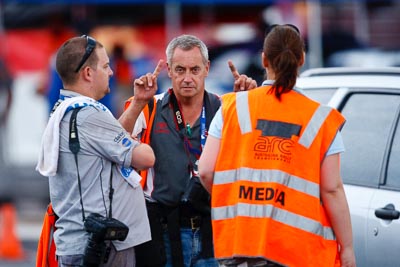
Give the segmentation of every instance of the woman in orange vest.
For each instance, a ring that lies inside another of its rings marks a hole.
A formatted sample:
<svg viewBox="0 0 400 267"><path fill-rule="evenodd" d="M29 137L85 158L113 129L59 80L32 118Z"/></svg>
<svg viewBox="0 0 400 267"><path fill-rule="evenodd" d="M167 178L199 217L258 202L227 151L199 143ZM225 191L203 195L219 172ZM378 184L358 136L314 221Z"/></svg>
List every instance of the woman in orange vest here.
<svg viewBox="0 0 400 267"><path fill-rule="evenodd" d="M338 266L355 267L355 259L352 241L352 231L349 210L340 174L339 154L345 149L339 132L345 121L341 114L336 110L318 103L305 96L295 88L296 79L300 68L304 63L304 43L296 26L287 24L273 26L264 41L262 59L268 78L258 89L234 94L227 94L222 97L222 106L214 118L209 130L209 135L199 163L199 170L202 183L212 196L212 220L215 257L225 266Z"/></svg>

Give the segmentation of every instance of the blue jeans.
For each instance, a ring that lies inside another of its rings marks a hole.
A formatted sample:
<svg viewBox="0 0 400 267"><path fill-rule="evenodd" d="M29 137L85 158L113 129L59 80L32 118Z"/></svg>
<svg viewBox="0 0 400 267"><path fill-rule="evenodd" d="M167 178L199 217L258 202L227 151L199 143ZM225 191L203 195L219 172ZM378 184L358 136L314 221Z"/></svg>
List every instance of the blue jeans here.
<svg viewBox="0 0 400 267"><path fill-rule="evenodd" d="M193 230L189 228L181 228L181 240L183 253L184 267L218 267L219 265L215 258L207 258L205 259L200 257L202 244L201 243L201 237L199 229ZM167 262L165 267L172 267L172 261L171 246L168 233L165 228L163 235L166 253L167 258Z"/></svg>

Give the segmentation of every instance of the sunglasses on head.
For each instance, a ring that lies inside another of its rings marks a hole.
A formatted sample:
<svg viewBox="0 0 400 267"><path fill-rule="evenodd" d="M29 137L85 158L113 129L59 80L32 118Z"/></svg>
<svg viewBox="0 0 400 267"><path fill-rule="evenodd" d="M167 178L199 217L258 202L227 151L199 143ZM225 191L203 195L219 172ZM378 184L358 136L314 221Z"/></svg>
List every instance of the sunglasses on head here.
<svg viewBox="0 0 400 267"><path fill-rule="evenodd" d="M275 27L280 26L287 26L291 28L300 35L300 31L299 30L295 25L291 24L281 24L283 25L277 24L274 24L270 25L267 29L265 33L265 36L269 34Z"/></svg>
<svg viewBox="0 0 400 267"><path fill-rule="evenodd" d="M75 71L76 72L78 72L87 60L94 50L94 49L96 46L96 40L93 38L87 35L83 35L80 37L85 38L86 38L86 43L87 41L84 57L83 55L82 59L79 64Z"/></svg>

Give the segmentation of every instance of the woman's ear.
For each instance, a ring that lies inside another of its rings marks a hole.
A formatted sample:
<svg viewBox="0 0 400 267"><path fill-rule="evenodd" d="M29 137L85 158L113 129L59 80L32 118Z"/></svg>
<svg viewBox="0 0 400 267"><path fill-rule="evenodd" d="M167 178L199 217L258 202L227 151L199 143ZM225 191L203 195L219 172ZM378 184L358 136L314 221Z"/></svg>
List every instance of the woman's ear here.
<svg viewBox="0 0 400 267"><path fill-rule="evenodd" d="M263 51L261 55L262 60L262 64L264 68L268 68L269 66L268 60L267 59Z"/></svg>
<svg viewBox="0 0 400 267"><path fill-rule="evenodd" d="M304 65L305 61L305 52L303 52L302 56L299 62L299 67L302 67Z"/></svg>

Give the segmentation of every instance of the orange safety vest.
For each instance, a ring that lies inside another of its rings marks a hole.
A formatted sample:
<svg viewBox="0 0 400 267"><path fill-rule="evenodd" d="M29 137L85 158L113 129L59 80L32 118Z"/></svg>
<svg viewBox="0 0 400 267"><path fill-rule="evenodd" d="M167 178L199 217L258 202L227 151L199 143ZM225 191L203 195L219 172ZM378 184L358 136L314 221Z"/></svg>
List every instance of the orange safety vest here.
<svg viewBox="0 0 400 267"><path fill-rule="evenodd" d="M222 131L221 144L216 164L212 192L212 222L214 237L215 257L219 259L229 259L235 257L261 257L285 266L334 266L338 263L338 244L320 197L320 168L326 153L345 120L339 112L329 107L321 105L294 91L282 95L281 102L272 94L267 93L269 87L265 86L248 92L232 93L222 96L222 112L224 124Z"/></svg>
<svg viewBox="0 0 400 267"><path fill-rule="evenodd" d="M141 138L141 142L143 143L150 144L150 140L151 130L153 125L155 113L155 112L152 111L155 110L157 101L154 97L153 100L148 103L144 108L142 111L145 117L147 128L142 133ZM144 188L146 183L148 170L147 169L145 170L141 170L140 173L142 179L140 183L143 189ZM126 100L124 106L124 110L126 110L129 106L130 105L133 98L133 96Z"/></svg>
<svg viewBox="0 0 400 267"><path fill-rule="evenodd" d="M47 208L44 218L41 232L38 244L37 254L36 261L36 267L58 267L58 262L56 256L56 248L53 237L54 232L56 229L55 224L57 217L52 208L52 204L50 203Z"/></svg>

